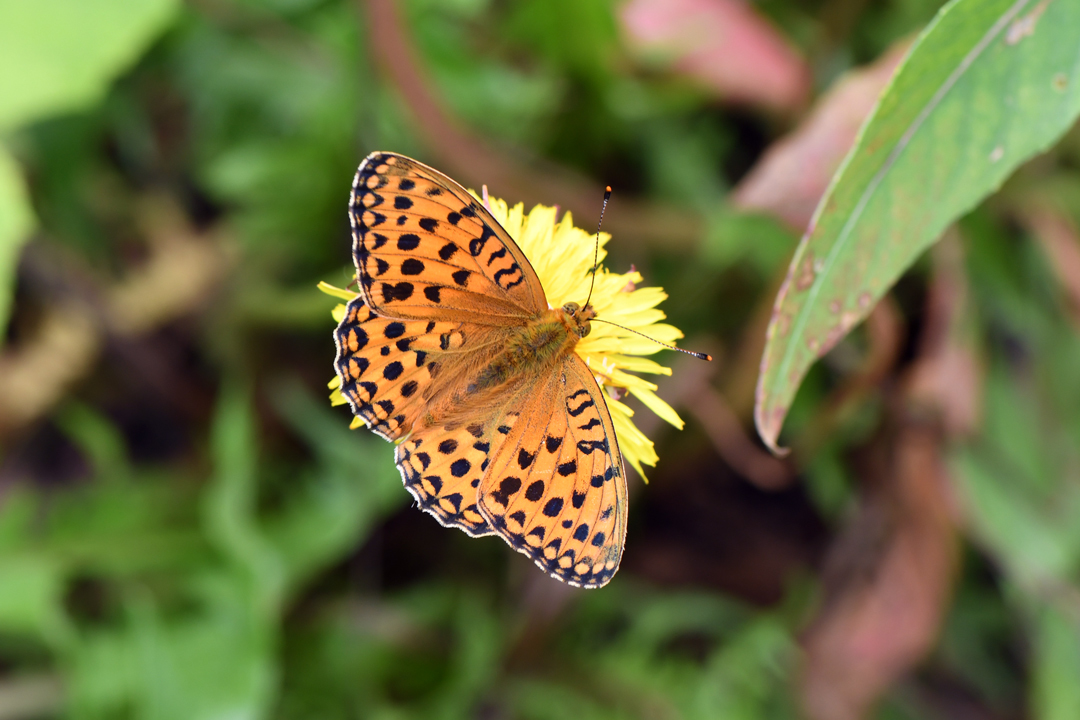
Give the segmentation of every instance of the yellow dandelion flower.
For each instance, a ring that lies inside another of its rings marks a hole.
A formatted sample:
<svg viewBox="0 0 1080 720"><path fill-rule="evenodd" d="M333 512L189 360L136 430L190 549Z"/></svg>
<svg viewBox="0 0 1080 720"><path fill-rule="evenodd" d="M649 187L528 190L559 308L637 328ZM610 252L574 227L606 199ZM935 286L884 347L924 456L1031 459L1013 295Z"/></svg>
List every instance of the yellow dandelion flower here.
<svg viewBox="0 0 1080 720"><path fill-rule="evenodd" d="M643 465L655 466L658 459L653 442L640 431L633 422L634 411L619 399L629 393L665 421L681 429L684 423L672 407L654 393L658 387L638 374L671 375L671 369L641 356L654 354L663 348L644 337L607 323L593 323L591 333L577 343L575 351L588 365L604 393L624 459L644 478ZM492 214L524 252L540 280L551 308L570 302L584 303L589 293L596 236L574 226L569 211L558 220L556 208L537 205L526 215L522 202L510 208L505 201L489 197L484 201ZM613 273L601 267L596 273L591 303L600 318L671 345L684 334L674 326L662 322L666 315L656 307L668 296L658 287L639 287L643 279L639 272ZM321 282L318 287L324 292L347 302L359 294ZM347 402L340 390L340 377L329 382L331 403L338 406ZM599 262L607 255L604 247L611 237L606 233L599 233ZM333 319L340 324L347 310L344 303L333 308ZM351 428L364 426L360 417L354 417Z"/></svg>

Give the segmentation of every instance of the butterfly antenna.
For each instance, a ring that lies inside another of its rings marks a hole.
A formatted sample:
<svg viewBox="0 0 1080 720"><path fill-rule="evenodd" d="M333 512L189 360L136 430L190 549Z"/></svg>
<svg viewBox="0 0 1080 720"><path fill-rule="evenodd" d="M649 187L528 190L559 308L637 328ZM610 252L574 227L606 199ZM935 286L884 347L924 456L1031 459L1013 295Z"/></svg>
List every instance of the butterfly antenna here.
<svg viewBox="0 0 1080 720"><path fill-rule="evenodd" d="M594 254L594 262L592 268L592 277L588 297L583 307L588 307L595 283L596 272L598 267L599 234L605 211L611 196L612 190L610 186L606 186L604 197L596 234Z"/></svg>
<svg viewBox="0 0 1080 720"><path fill-rule="evenodd" d="M703 360L710 361L713 359L711 355L676 347L658 340L638 331L617 324L600 318L592 318L589 322L603 322L640 336L652 341L668 349L684 353Z"/></svg>

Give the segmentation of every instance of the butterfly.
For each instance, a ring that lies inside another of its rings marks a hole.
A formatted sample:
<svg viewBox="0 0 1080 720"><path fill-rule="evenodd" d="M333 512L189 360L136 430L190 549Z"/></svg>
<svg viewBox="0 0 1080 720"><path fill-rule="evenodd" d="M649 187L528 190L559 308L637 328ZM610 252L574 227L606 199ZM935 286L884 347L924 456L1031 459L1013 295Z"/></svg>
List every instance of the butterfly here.
<svg viewBox="0 0 1080 720"><path fill-rule="evenodd" d="M377 151L363 161L354 178L350 202L353 249L360 295L351 301L335 334L337 352L335 364L345 399L373 432L396 444L395 461L405 485L420 507L445 526L456 527L473 536L496 534L555 578L586 589L604 586L619 568L626 533L627 501L624 466L605 397L592 372L573 349L589 332L595 309L571 303L552 309L530 261L485 206L453 179L409 157Z"/></svg>

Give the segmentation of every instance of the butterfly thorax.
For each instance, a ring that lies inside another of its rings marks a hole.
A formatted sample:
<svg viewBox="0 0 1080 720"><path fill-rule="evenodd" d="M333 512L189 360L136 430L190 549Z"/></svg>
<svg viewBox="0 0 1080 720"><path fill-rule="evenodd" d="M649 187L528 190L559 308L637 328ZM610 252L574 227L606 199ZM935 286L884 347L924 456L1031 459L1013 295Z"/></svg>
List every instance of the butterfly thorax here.
<svg viewBox="0 0 1080 720"><path fill-rule="evenodd" d="M526 324L512 330L501 352L485 367L478 374L468 388L469 393L480 392L503 384L515 377L542 372L549 368L573 351L578 341L589 333L590 327L589 321L597 315L591 306L582 309L575 303L569 303L560 308L550 309Z"/></svg>

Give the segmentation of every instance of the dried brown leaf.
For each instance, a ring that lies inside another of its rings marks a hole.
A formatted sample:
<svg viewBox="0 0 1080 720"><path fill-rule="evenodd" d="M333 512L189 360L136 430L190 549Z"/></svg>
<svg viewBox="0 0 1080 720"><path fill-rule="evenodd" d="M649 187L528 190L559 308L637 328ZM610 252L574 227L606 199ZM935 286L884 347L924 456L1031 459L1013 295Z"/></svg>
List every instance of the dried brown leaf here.
<svg viewBox="0 0 1080 720"><path fill-rule="evenodd" d="M925 427L913 426L901 430L894 440L894 448L876 447L878 453L870 482L876 484L863 499L856 518L834 548L825 581L826 603L804 637L805 656L799 686L803 709L811 720L859 720L867 717L876 701L894 682L919 662L932 648L945 613L957 564L956 540L946 488L947 483L938 433Z"/></svg>

